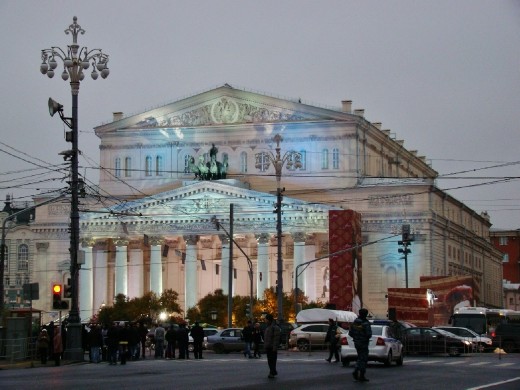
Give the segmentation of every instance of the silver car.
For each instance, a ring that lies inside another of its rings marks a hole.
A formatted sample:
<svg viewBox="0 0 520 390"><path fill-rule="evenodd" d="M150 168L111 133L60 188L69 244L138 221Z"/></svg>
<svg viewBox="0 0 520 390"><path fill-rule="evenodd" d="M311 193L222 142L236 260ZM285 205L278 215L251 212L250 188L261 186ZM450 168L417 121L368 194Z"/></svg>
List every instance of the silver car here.
<svg viewBox="0 0 520 390"><path fill-rule="evenodd" d="M389 326L385 325L371 325L372 333L372 337L369 343L369 361L375 361L384 363L386 366L390 366L393 361L399 366L403 365L403 346L400 340L397 339L393 329ZM341 338L341 359L343 366L348 366L351 361L357 361L357 352L355 348L353 339L350 336L346 335Z"/></svg>
<svg viewBox="0 0 520 390"><path fill-rule="evenodd" d="M467 340L473 342L475 349L479 352L491 351L493 349L492 340L491 338L477 334L477 333L470 329L462 327L438 326L433 329L441 329L445 331L449 332L457 336L462 337Z"/></svg>
<svg viewBox="0 0 520 390"><path fill-rule="evenodd" d="M288 343L289 343L289 347L297 347L301 351L307 351L317 347L322 348L326 346L325 340L329 324L317 323L314 324L304 324L290 331ZM338 327L341 333L346 333L347 331L340 327Z"/></svg>
<svg viewBox="0 0 520 390"><path fill-rule="evenodd" d="M207 336L207 344L206 346L208 350L212 350L216 353L222 353L234 351L242 351L244 348L244 342L242 336L242 328L226 328L216 333L216 334Z"/></svg>

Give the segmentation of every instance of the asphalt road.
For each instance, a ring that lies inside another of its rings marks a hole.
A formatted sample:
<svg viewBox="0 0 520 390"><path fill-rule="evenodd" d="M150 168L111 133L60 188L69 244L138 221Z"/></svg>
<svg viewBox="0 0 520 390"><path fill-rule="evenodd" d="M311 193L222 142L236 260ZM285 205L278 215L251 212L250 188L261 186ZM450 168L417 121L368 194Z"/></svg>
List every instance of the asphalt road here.
<svg viewBox="0 0 520 390"><path fill-rule="evenodd" d="M434 356L407 356L402 367L389 367L376 363L370 364L367 373L370 382L364 383L355 382L351 376L352 368L326 362L326 352L309 353L280 351L278 365L279 376L274 379L267 378L268 371L266 359L245 359L242 354L230 354L218 355L206 351L203 360L161 360L149 359L131 362L125 365L110 366L106 363L94 364L87 363L19 369L0 370L0 386L3 390L14 389L93 389L97 390L110 389L262 389L269 387L276 389L324 389L365 388L391 390L412 389L458 390L491 389L517 390L520 386L520 354L510 354L499 357L494 354L479 354L456 357Z"/></svg>

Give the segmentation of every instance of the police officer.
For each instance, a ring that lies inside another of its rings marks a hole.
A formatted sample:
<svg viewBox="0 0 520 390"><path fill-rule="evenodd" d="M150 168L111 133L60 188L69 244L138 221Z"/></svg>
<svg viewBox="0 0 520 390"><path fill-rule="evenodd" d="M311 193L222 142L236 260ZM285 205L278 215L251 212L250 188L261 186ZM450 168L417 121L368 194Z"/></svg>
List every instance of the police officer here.
<svg viewBox="0 0 520 390"><path fill-rule="evenodd" d="M366 369L368 358L368 349L370 338L372 337L372 333L370 323L367 319L368 314L368 310L362 307L359 311L358 318L353 322L350 328L349 335L353 338L358 357L354 372L352 374L355 380L365 382L369 381L365 376Z"/></svg>

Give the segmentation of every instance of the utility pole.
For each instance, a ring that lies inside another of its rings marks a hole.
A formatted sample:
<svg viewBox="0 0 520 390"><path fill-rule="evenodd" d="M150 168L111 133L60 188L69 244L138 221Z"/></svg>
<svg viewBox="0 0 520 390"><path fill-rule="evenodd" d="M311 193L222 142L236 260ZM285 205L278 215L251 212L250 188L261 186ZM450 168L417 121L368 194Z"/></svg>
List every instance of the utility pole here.
<svg viewBox="0 0 520 390"><path fill-rule="evenodd" d="M230 240L229 253L229 259L228 282L228 327L231 328L232 326L233 296L233 248L234 244L233 237L233 228L234 210L234 206L232 202L230 205L230 228L228 236Z"/></svg>
<svg viewBox="0 0 520 390"><path fill-rule="evenodd" d="M414 240L410 233L410 225L405 223L402 227L402 240L398 241L398 245L403 247L398 249L398 253L402 253L404 255L405 267L405 278L406 288L408 289L409 286L408 281L408 256L411 252L411 249L408 248L413 240Z"/></svg>

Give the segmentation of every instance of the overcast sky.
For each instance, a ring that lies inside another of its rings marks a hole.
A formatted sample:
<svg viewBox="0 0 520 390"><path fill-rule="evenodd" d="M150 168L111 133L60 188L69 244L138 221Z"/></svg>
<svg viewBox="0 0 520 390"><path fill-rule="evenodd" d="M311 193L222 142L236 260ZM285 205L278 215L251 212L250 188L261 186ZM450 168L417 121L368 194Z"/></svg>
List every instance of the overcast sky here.
<svg viewBox="0 0 520 390"><path fill-rule="evenodd" d="M79 46L103 49L110 57L110 77L94 81L88 75L81 84L79 96L80 147L85 158L80 160L81 167L93 167L99 162L99 143L92 128L112 119L112 112L137 113L225 84L323 106L341 107L341 100L352 100L354 109L364 108L367 119L391 130L406 148L426 157L441 176L437 185L478 212L489 211L494 228L520 229L520 0L355 1L351 0L241 0L176 0L116 1L0 0L1 95L0 202L10 193L17 200L30 199L30 195L67 184L48 180L47 169L37 167L64 163L58 153L71 147L64 140L64 126L58 117L49 117L47 103L49 96L63 104L66 115L71 115L70 83L62 81L59 70L52 80L40 73L41 49L57 46L65 49L72 37L64 33L76 15L85 34L78 37ZM97 183L97 170L82 168L81 174Z"/></svg>

